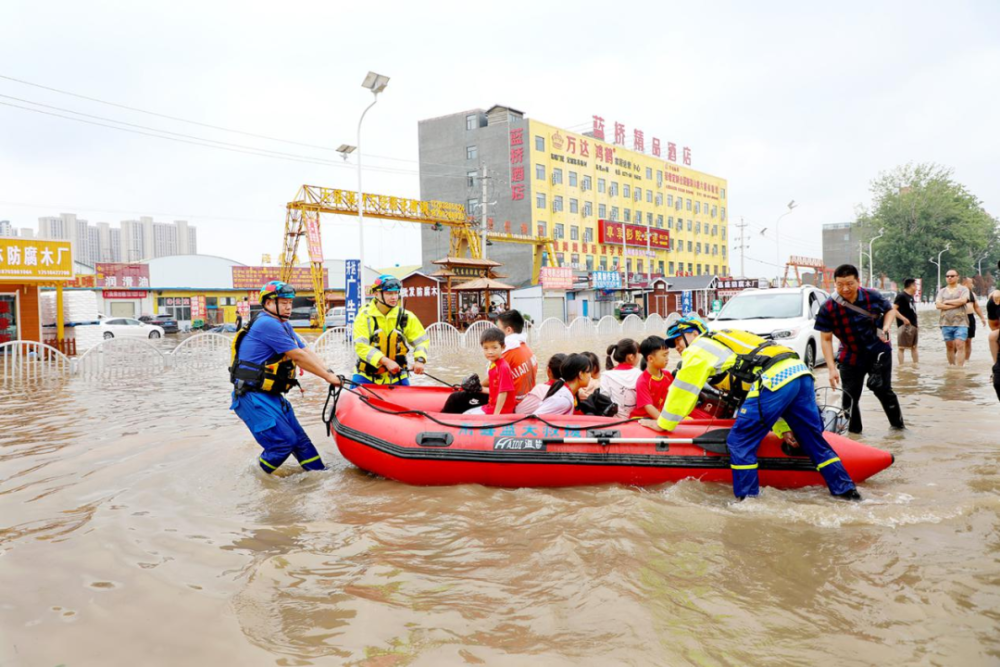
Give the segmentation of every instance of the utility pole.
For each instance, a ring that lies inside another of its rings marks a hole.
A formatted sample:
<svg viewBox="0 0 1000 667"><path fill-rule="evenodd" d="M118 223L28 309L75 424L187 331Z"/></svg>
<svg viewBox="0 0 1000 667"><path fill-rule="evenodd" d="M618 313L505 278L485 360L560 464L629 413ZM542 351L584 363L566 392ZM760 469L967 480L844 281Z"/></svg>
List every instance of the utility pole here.
<svg viewBox="0 0 1000 667"><path fill-rule="evenodd" d="M481 221L482 236L481 243L481 254L483 259L487 259L487 223L488 219L487 214L487 166L484 162L482 166L481 187L481 202L480 202L482 214Z"/></svg>
<svg viewBox="0 0 1000 667"><path fill-rule="evenodd" d="M744 270L744 252L746 245L746 238L743 229L748 225L744 221L742 215L740 219L740 224L734 226L740 230L740 234L739 238L740 244L739 248L740 252L740 276L741 278L745 277Z"/></svg>

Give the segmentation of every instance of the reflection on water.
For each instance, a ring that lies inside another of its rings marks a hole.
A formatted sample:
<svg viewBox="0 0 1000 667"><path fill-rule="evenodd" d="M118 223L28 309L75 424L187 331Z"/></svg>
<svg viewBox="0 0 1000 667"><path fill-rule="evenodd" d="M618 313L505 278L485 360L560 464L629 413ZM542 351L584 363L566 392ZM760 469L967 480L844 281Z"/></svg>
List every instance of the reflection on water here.
<svg viewBox="0 0 1000 667"><path fill-rule="evenodd" d="M253 464L258 448L229 409L225 372L168 371L148 378L99 382L73 380L24 394L4 394L0 442L0 665L235 664L286 665L607 664L995 664L1000 657L1000 530L1000 466L986 340L978 338L972 363L965 369L947 369L935 329L925 326L919 368L907 363L894 371L909 430L891 433L876 401L865 395L866 441L894 452L898 463L862 486L865 503L833 503L823 489L766 492L760 499L734 505L729 488L690 481L644 489L614 486L564 489L418 488L373 478L341 459L318 417L324 390L318 383L291 400L331 467L327 472L264 477ZM431 371L450 381L483 369L484 361L473 351L438 352ZM602 352L609 340L588 340L571 346ZM560 346L543 343L536 349L541 363Z"/></svg>

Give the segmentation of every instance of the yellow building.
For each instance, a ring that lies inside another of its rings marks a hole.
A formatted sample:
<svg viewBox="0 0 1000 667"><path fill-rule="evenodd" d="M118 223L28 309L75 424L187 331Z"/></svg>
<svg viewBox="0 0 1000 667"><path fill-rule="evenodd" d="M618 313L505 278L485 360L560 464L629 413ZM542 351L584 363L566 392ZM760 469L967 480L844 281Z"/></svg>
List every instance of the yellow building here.
<svg viewBox="0 0 1000 667"><path fill-rule="evenodd" d="M534 120L526 120L523 180L530 180L531 220L536 234L556 237L559 264L589 271L625 267L630 274L693 275L729 275L727 196L727 181L669 161ZM622 225L606 222L625 223L625 248L621 243Z"/></svg>

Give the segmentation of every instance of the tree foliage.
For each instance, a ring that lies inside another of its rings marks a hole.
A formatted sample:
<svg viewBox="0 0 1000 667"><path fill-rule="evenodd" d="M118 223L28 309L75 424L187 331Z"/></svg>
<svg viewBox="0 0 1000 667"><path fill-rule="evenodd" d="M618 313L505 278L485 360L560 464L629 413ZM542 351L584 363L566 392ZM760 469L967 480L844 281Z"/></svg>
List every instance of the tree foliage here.
<svg viewBox="0 0 1000 667"><path fill-rule="evenodd" d="M880 174L871 184L872 201L869 208L863 208L857 217L865 244L884 230L884 235L874 242L876 275L883 274L900 284L907 277L923 278L924 292L932 291L937 280L937 266L928 259L936 260L939 253L950 243L950 248L941 256L941 269L956 268L961 275L976 276L980 258L986 255L982 262L983 275L993 270L1000 255L1000 232L997 221L984 210L979 199L954 179L950 169L932 163L920 164L910 163Z"/></svg>

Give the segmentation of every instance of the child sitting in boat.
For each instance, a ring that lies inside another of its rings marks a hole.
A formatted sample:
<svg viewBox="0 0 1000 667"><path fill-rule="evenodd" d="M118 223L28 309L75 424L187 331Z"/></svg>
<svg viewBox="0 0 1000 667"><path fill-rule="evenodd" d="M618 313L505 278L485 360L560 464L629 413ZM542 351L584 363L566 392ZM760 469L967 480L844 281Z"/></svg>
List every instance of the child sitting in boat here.
<svg viewBox="0 0 1000 667"><path fill-rule="evenodd" d="M573 415L577 402L577 395L581 387L588 385L590 381L591 360L583 354L569 354L560 366L560 378L549 389L541 404L534 414L539 415L551 414L556 415Z"/></svg>
<svg viewBox="0 0 1000 667"><path fill-rule="evenodd" d="M668 363L668 349L664 339L654 335L646 338L640 345L643 371L635 386L636 405L629 418L646 418L657 419L664 405L669 388L673 380L672 374L665 370Z"/></svg>
<svg viewBox="0 0 1000 667"><path fill-rule="evenodd" d="M517 401L521 401L535 386L538 367L537 359L527 343L527 339L523 332L525 321L519 310L511 309L499 314L497 318L497 327L505 333L503 358L510 366L514 381Z"/></svg>
<svg viewBox="0 0 1000 667"><path fill-rule="evenodd" d="M453 393L446 402L443 412L448 413L483 414L513 414L516 406L516 391L510 366L503 358L505 335L502 330L494 327L483 332L480 339L484 355L489 363L487 381L482 383L482 387L488 389L488 404L469 408L470 400L475 400L481 396L471 392L463 391Z"/></svg>
<svg viewBox="0 0 1000 667"><path fill-rule="evenodd" d="M581 388L578 397L580 401L585 400L600 389L600 382L601 364L599 359L595 353L587 351L581 353L591 359L591 382L585 387Z"/></svg>
<svg viewBox="0 0 1000 667"><path fill-rule="evenodd" d="M547 382L535 386L517 405L515 412L518 414L532 414L537 410L552 384L560 378L560 368L567 355L560 353L556 353L549 358L546 369L547 377Z"/></svg>
<svg viewBox="0 0 1000 667"><path fill-rule="evenodd" d="M635 387L641 373L637 366L640 359L638 345L634 339L626 338L613 345L609 346L607 350L607 370L601 374L601 392L607 395L618 407L618 415L629 415L635 409L636 401Z"/></svg>

